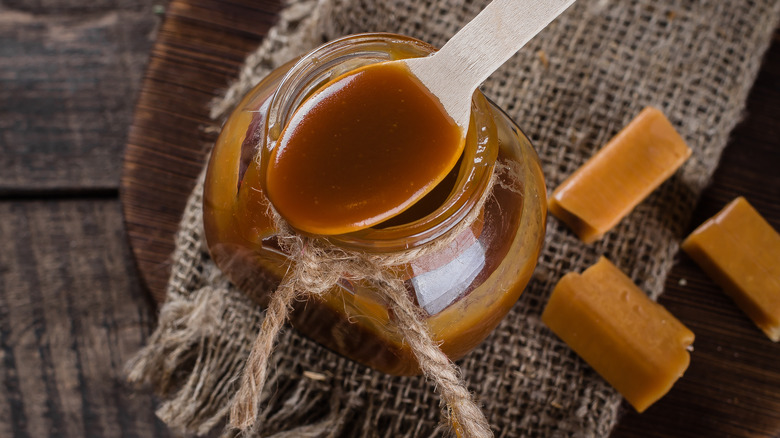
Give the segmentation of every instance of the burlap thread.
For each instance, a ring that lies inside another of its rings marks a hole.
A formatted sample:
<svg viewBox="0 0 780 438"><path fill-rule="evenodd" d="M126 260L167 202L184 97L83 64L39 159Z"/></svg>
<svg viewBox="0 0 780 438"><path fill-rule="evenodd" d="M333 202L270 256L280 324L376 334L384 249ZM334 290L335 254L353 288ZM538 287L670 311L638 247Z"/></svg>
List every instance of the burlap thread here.
<svg viewBox="0 0 780 438"><path fill-rule="evenodd" d="M682 168L599 242L586 246L554 218L550 219L543 252L531 283L508 316L482 345L458 363L497 437L606 437L618 419L619 395L541 324L539 316L554 285L565 272L584 269L604 254L654 298L660 293L697 197L710 179L730 132L740 118L748 92L780 16L780 3L775 0L710 1L580 0L484 83L483 91L522 126L538 150L550 191L648 104L662 109L694 151ZM264 314L249 299L229 284L213 264L203 246L201 182L190 197L178 233L166 303L161 310L159 326L146 346L128 366L130 381L151 383L164 398L157 415L177 431L200 434L224 425L240 383L239 377ZM298 335L293 329L282 329L271 360L257 419L266 437L428 437L448 434L439 421L439 399L421 377L390 377L351 362ZM239 97L271 69L325 41L347 34L370 31L390 31L409 35L440 46L485 5L487 1L423 0L311 0L291 3L258 51L248 58L241 75L214 108L214 119L222 119ZM237 433L228 427L225 436Z"/></svg>

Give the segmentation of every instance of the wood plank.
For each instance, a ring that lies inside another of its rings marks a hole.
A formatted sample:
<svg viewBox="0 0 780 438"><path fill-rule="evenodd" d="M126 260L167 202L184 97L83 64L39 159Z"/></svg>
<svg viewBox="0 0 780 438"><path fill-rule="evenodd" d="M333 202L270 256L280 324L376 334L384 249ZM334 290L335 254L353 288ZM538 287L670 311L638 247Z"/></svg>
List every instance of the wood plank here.
<svg viewBox="0 0 780 438"><path fill-rule="evenodd" d="M0 158L0 194L9 194L48 191L81 191L89 189L114 189L118 187L122 153L145 66L160 18L154 12L155 0L102 0L98 2L55 0L22 1L12 0L0 4Z"/></svg>
<svg viewBox="0 0 780 438"><path fill-rule="evenodd" d="M0 201L0 316L0 436L160 437L169 436L164 426L154 415L154 399L149 393L132 393L123 383L122 366L144 344L155 318L129 261L131 256L124 238L119 201L110 199L83 201Z"/></svg>
<svg viewBox="0 0 780 438"><path fill-rule="evenodd" d="M246 55L256 47L274 22L281 5L279 0L264 1L238 0L217 3L207 0L175 0L169 6L167 16L154 47L129 135L121 184L122 197L128 233L139 270L155 299L162 300L169 272L168 260L173 248L173 237L187 198L215 139L215 134L202 129L211 122L208 116L208 104L236 77Z"/></svg>
<svg viewBox="0 0 780 438"><path fill-rule="evenodd" d="M658 300L696 334L690 367L668 395L640 415L627 406L623 406L625 415L611 437L677 437L696 438L706 436L733 437L780 437L780 344L772 343L701 270L689 257L681 253L680 261L676 264L666 282L665 292ZM733 132L732 140L725 150L711 185L703 194L689 227L689 232L738 196L744 195L775 229L780 230L780 177L777 171L780 160L780 126L776 123L780 116L780 31L778 30L758 78L748 99L746 120Z"/></svg>
<svg viewBox="0 0 780 438"><path fill-rule="evenodd" d="M146 1L126 0L5 0L1 3L7 8L12 10L32 13L38 15L82 15L86 13L103 12L112 11L117 9L130 10L140 10L145 8L151 3Z"/></svg>

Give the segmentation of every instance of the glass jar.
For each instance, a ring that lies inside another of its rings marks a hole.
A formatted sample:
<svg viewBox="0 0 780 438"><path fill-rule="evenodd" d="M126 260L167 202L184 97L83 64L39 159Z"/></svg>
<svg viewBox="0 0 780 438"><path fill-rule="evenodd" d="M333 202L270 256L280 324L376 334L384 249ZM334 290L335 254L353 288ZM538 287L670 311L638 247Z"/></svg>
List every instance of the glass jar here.
<svg viewBox="0 0 780 438"><path fill-rule="evenodd" d="M531 276L542 245L546 222L546 193L538 157L522 131L497 107L477 91L472 100L472 117L463 154L457 166L431 193L400 215L371 228L326 238L334 246L370 253L391 253L434 243L446 237L448 243L408 263L390 269L402 276L411 298L419 306L434 339L453 361L475 348L495 328L517 300ZM391 34L361 34L335 40L272 72L246 95L225 123L210 158L204 189L204 224L208 246L215 263L238 286L262 306L288 269L288 259L278 246L263 187L268 158L287 121L307 97L335 77L366 64L429 55L435 50L432 46L409 37ZM296 304L290 321L302 334L351 359L390 374L411 375L419 372L416 360L395 329L382 292L366 282L345 280L327 293ZM471 210L480 207L480 199L490 187L491 177L495 171L495 183L477 218L468 228L458 227Z"/></svg>

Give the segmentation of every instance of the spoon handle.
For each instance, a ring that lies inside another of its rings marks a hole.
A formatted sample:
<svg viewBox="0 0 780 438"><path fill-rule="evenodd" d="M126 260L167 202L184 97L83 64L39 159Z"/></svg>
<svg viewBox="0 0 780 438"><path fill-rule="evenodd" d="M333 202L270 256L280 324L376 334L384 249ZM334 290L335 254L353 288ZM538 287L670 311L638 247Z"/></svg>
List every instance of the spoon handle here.
<svg viewBox="0 0 780 438"><path fill-rule="evenodd" d="M572 4L576 0L494 0L456 34L436 53L424 62L409 62L409 68L441 101L447 111L459 125L462 120L467 123L469 107L465 109L466 115L461 114L464 110L450 111L463 106L462 101L469 103L474 90L489 76L532 38Z"/></svg>

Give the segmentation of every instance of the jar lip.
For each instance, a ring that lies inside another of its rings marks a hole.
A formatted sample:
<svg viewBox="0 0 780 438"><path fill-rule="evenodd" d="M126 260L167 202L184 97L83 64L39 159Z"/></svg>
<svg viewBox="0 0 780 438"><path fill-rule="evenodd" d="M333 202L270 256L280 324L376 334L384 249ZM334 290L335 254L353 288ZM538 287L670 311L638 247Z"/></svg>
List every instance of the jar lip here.
<svg viewBox="0 0 780 438"><path fill-rule="evenodd" d="M492 145L487 141L495 131L489 112L487 100L480 92L476 92L472 104L472 119L468 130L463 162L453 189L443 204L427 215L408 223L381 228L370 228L339 235L327 236L328 241L337 246L371 253L400 251L420 246L445 234L465 218L487 188L497 153L497 145ZM406 58L427 56L437 50L429 44L411 37L390 33L368 33L343 37L325 44L303 56L285 75L271 99L266 124L266 135L259 149L261 170L265 173L269 158L284 127L292 115L309 95L333 78L363 65Z"/></svg>
<svg viewBox="0 0 780 438"><path fill-rule="evenodd" d="M267 122L268 130L274 142L281 134L285 123L305 99L316 89L338 76L362 65L401 58L379 58L383 55L391 55L387 52L376 50L383 45L398 43L407 44L409 49L418 51L427 55L437 50L434 46L412 37L386 32L374 32L349 35L341 37L324 44L301 56L284 76L270 100ZM334 68L357 59L375 62L365 62L359 65L353 65L349 68L337 70ZM315 87L302 93L295 86L306 85L316 80Z"/></svg>

